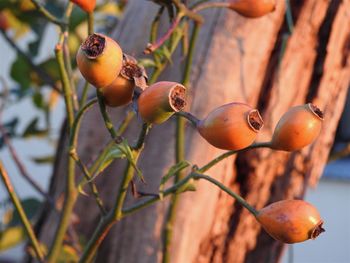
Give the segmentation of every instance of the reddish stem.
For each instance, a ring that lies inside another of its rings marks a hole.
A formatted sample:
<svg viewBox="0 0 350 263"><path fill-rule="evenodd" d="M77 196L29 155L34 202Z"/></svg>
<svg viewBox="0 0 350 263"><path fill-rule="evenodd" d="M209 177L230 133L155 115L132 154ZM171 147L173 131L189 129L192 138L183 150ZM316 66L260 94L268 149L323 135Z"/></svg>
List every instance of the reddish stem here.
<svg viewBox="0 0 350 263"><path fill-rule="evenodd" d="M182 17L183 16L177 16L171 26L165 34L154 43L153 44L149 43L144 51L144 54L148 54L152 53L156 50L162 45L163 45L166 40L168 40L171 35L174 31L178 25Z"/></svg>

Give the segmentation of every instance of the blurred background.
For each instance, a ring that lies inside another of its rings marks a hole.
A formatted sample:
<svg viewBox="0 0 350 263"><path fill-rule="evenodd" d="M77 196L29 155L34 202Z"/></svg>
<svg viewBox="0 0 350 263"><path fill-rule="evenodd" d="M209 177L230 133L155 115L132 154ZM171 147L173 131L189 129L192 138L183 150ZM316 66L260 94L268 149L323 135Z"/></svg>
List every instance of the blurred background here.
<svg viewBox="0 0 350 263"><path fill-rule="evenodd" d="M0 121L7 132L8 139L15 150L18 158L38 186L44 191L48 190L58 138L65 113L63 100L52 89L43 87L39 77L33 73L4 36L4 32L0 37L0 92L2 97L1 104L7 99L5 107L1 110ZM325 222L326 233L322 235L316 240L294 245L288 245L282 260L283 263L350 263L350 157L343 157L335 161L328 163L316 188L307 189L305 200L310 201L318 208ZM37 27L36 31L30 30L12 15L10 24L17 29L7 33L20 50L28 54L33 54L33 60L37 66L46 64L48 71L53 70L52 79L58 78L55 66L50 64L54 54L54 48L57 41L57 28L40 20L33 22ZM15 162L8 144L1 135L0 142L0 153L1 159L8 171L19 195L22 200L27 203L27 208L33 210L38 209L44 197L24 179ZM333 149L338 150L347 146L350 140L350 96L348 95L347 102L337 132ZM111 3L98 11L97 18L97 27L102 26L112 27L117 22L120 10L117 4ZM25 243L21 242L10 249L0 250L0 262L21 262ZM12 208L8 201L8 195L0 183L0 231L7 223L11 214ZM75 50L83 35L79 32L86 32L86 21L76 22L74 32ZM80 10L75 8L76 16L78 19ZM2 236L0 233L0 245Z"/></svg>

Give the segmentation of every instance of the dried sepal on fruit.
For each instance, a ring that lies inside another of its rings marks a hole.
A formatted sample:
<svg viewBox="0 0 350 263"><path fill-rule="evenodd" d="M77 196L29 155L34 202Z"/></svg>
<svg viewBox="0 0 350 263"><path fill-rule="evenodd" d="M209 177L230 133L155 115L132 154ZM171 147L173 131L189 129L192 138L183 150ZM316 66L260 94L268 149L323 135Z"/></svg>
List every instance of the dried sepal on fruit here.
<svg viewBox="0 0 350 263"><path fill-rule="evenodd" d="M145 72L145 69L137 64L137 60L131 56L124 54L123 57L123 65L120 73L116 79L109 85L101 89L104 99L106 104L111 107L115 107L127 104L131 102L134 92L136 86L143 90L147 84L147 76Z"/></svg>
<svg viewBox="0 0 350 263"><path fill-rule="evenodd" d="M299 150L308 145L312 143L318 136L321 130L322 126L323 118L323 114L321 110L314 105L310 103L307 104L293 107L286 112L281 118L275 128L272 139L271 144L271 148L278 150L291 151Z"/></svg>
<svg viewBox="0 0 350 263"><path fill-rule="evenodd" d="M256 217L258 221L269 235L270 235L275 239L287 243L296 243L305 241L309 239L315 239L320 234L325 231L322 227L323 222L318 211L314 206L303 200L285 200L273 203L261 209Z"/></svg>
<svg viewBox="0 0 350 263"><path fill-rule="evenodd" d="M148 123L154 123L158 124L162 123L168 119L176 112L180 111L185 107L186 103L186 88L182 85L178 83L174 82L164 81L160 81L150 86L142 92L138 100L138 111L143 120Z"/></svg>
<svg viewBox="0 0 350 263"><path fill-rule="evenodd" d="M95 9L96 4L96 0L69 0L79 6L80 8L86 12L90 13L91 12Z"/></svg>
<svg viewBox="0 0 350 263"><path fill-rule="evenodd" d="M243 16L250 18L255 18L263 16L269 13L274 11L276 5L275 0L230 0L229 3L229 9L236 11L238 13Z"/></svg>
<svg viewBox="0 0 350 263"><path fill-rule="evenodd" d="M208 114L206 118L198 122L197 127L198 131L204 139L206 139L209 143L218 148L228 150L237 150L245 148L254 142L259 131L263 125L263 121L257 109L254 109L248 105L243 103L229 103L217 108Z"/></svg>
<svg viewBox="0 0 350 263"><path fill-rule="evenodd" d="M102 88L107 86L111 84L116 78L119 74L122 68L123 60L123 54L121 49L117 42L110 38L102 34L95 33L87 37L87 38L81 45L77 53L76 59L77 61L78 67L83 76L86 80L97 88Z"/></svg>

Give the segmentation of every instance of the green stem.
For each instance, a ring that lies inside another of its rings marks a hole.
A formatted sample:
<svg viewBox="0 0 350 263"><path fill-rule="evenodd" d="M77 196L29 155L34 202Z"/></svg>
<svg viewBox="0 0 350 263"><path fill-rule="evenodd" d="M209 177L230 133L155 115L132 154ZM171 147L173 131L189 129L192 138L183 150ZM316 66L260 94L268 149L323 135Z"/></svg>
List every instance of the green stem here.
<svg viewBox="0 0 350 263"><path fill-rule="evenodd" d="M78 112L73 124L72 129L70 136L69 147L70 151L70 155L75 161L76 162L86 178L89 181L92 177L88 170L82 161L77 153L76 148L78 143L77 140L78 136L78 132L80 127L81 120L84 114L96 103L97 103L97 99L93 99L88 103ZM107 213L106 212L101 198L100 197L97 187L94 182L89 182L89 185L94 196L97 204L103 214Z"/></svg>
<svg viewBox="0 0 350 263"><path fill-rule="evenodd" d="M115 208L106 216L102 219L84 250L82 257L79 262L91 262L96 251L111 227L115 222L127 216L160 200L160 196L152 196L137 203L127 208L122 209L123 199L125 199L128 182L130 183L131 179L132 166L129 164L126 171L122 184L121 184ZM241 204L249 210L252 214L257 215L257 211L252 207L241 197L229 189L224 185L210 177L205 175L199 174L207 170L226 158L236 153L251 149L262 147L270 147L270 143L257 143L245 149L237 151L228 151L201 168L195 171L197 173L191 173L187 176L177 181L174 185L162 192L164 197L173 194L173 196L177 196L177 192L181 189L192 179L204 179L216 185L236 199ZM122 190L124 192L121 196Z"/></svg>
<svg viewBox="0 0 350 263"><path fill-rule="evenodd" d="M186 119L191 122L194 127L198 127L197 126L200 121L200 120L190 113L189 112L182 111L178 112L175 114Z"/></svg>
<svg viewBox="0 0 350 263"><path fill-rule="evenodd" d="M133 150L138 151L140 151L142 148L144 144L145 138L147 135L152 126L152 125L147 123L143 123L143 125L138 139L134 147L133 146Z"/></svg>
<svg viewBox="0 0 350 263"><path fill-rule="evenodd" d="M161 200L160 196L152 196L139 202L129 207L122 210L122 218L127 216L133 213L154 203ZM192 177L192 173L177 182L175 184L164 191L163 192L163 196L165 197L177 192L180 189L189 182Z"/></svg>
<svg viewBox="0 0 350 263"><path fill-rule="evenodd" d="M106 127L110 134L113 140L117 138L117 134L115 130L112 122L106 109L106 104L105 106L104 100L102 94L99 90L96 90L98 101L101 113Z"/></svg>
<svg viewBox="0 0 350 263"><path fill-rule="evenodd" d="M28 218L26 215L21 203L14 189L10 179L3 165L2 161L0 161L0 175L3 182L12 202L16 209L27 234L35 252L38 258L41 262L44 260L44 255L40 247L39 241L38 240L35 235L34 231Z"/></svg>
<svg viewBox="0 0 350 263"><path fill-rule="evenodd" d="M61 26L65 26L69 23L67 21L60 19L55 16L48 11L43 5L38 2L40 1L35 0L31 0L31 1L35 6L38 11L51 22L57 25L63 27Z"/></svg>
<svg viewBox="0 0 350 263"><path fill-rule="evenodd" d="M170 250L172 235L172 230L173 226L176 216L176 210L178 202L179 196L178 194L174 194L171 200L166 219L163 242L163 256L162 263L168 263L170 260ZM177 164L185 159L185 120L179 116L177 116L176 131L176 154L175 158ZM200 27L200 23L195 23L190 42L189 51L186 61L185 68L183 76L183 83L186 87L190 81L190 77L191 69L195 47ZM175 183L176 183L183 178L183 173L181 172L176 175L175 179Z"/></svg>
<svg viewBox="0 0 350 263"><path fill-rule="evenodd" d="M59 70L62 82L62 85L67 114L69 130L70 130L73 124L74 118L74 113L72 99L72 94L70 82L69 78L65 65L63 51L64 34L62 33L60 37L60 40L55 49L56 58L59 66Z"/></svg>
<svg viewBox="0 0 350 263"><path fill-rule="evenodd" d="M221 161L231 156L240 152L243 152L252 149L259 148L263 148L263 147L267 148L271 148L271 143L269 142L262 142L258 143L255 143L251 145L246 148L240 150L236 150L228 151L220 155L208 163L198 170L198 172L203 173L207 171L215 165Z"/></svg>
<svg viewBox="0 0 350 263"><path fill-rule="evenodd" d="M90 87L89 83L85 80L85 82L83 88L83 89L79 103L79 104L81 108L84 104L85 105L87 99L89 88Z"/></svg>
<svg viewBox="0 0 350 263"><path fill-rule="evenodd" d="M93 105L97 103L97 99L94 99L90 101L79 110L73 123L70 135L69 145L70 147L70 151L75 150L75 148L77 144L77 139L81 121L83 116Z"/></svg>
<svg viewBox="0 0 350 263"><path fill-rule="evenodd" d="M114 223L122 218L122 210L125 200L127 193L128 188L130 183L133 178L135 171L135 169L132 164L128 161L123 177L122 181L119 187L117 198L112 211L105 216L101 221L94 233L92 237L89 241L83 252L82 256L79 262L91 262L99 246L107 234L109 230ZM136 163L143 149L144 145L144 141L147 134L149 130L150 126L145 124L142 129L139 135L136 145L139 145L138 150L133 150L134 158Z"/></svg>
<svg viewBox="0 0 350 263"><path fill-rule="evenodd" d="M215 179L209 176L201 174L194 174L193 177L195 179L203 179L208 181L212 183L231 196L251 213L255 216L259 215L258 214L258 212L256 209L246 202L246 200L236 193L234 192L223 184Z"/></svg>
<svg viewBox="0 0 350 263"><path fill-rule="evenodd" d="M62 211L59 222L52 245L49 251L48 258L48 262L52 263L56 262L61 250L64 238L67 230L70 224L71 217L77 197L77 190L75 186L75 161L72 157L68 155L67 174L65 189L65 197ZM70 135L74 122L74 113L72 95L72 89L70 81L71 77L67 71L67 66L65 63L63 51L64 43L68 34L68 25L61 26L61 32L59 42L56 46L55 51L56 57L59 67L63 90L66 108L66 112L68 121L68 129ZM65 10L64 15L65 20L69 21L74 3L69 2Z"/></svg>
<svg viewBox="0 0 350 263"><path fill-rule="evenodd" d="M174 3L178 10L178 14L180 12L191 19L197 23L195 24L202 24L204 21L203 17L192 10L188 9L186 5L179 0L172 0L173 4Z"/></svg>
<svg viewBox="0 0 350 263"><path fill-rule="evenodd" d="M92 177L87 168L82 161L78 155L76 151L71 151L70 154L71 156L76 162L83 173L94 196L94 198L103 216L104 215L106 214L106 211L104 207L103 202L101 198L97 187L95 183L89 180L92 178Z"/></svg>
<svg viewBox="0 0 350 263"><path fill-rule="evenodd" d="M91 12L87 14L88 16L88 35L90 35L94 33L94 14L95 13Z"/></svg>
<svg viewBox="0 0 350 263"><path fill-rule="evenodd" d="M196 13L203 10L210 8L228 8L232 5L230 3L224 2L213 2L205 3L205 2L197 5L191 10Z"/></svg>

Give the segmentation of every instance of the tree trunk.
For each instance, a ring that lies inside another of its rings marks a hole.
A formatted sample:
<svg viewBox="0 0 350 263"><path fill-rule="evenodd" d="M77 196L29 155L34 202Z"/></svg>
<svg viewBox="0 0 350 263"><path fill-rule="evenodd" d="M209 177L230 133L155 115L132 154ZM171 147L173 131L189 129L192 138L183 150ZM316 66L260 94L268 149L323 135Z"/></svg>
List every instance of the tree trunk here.
<svg viewBox="0 0 350 263"><path fill-rule="evenodd" d="M191 76L191 97L190 110L195 116L203 117L215 107L233 101L241 101L257 107L263 114L265 125L257 141L269 140L279 117L292 106L312 101L325 112L324 126L316 143L298 152L290 153L261 149L250 151L228 159L206 172L239 193L258 209L273 201L289 198L303 198L307 185L316 185L327 159L344 103L350 79L350 26L349 19L350 1L307 0L302 1L291 1L294 29L290 36L285 14L284 1L277 1L277 8L272 14L258 19L246 19L230 11L216 9L204 12L205 22L201 29ZM284 245L269 237L260 227L254 218L230 197L207 182L198 182L196 192L189 192L181 195L174 227L171 252L171 262L177 263L198 262L277 262ZM159 262L161 258L161 237L168 201L163 201L123 219L113 227L100 248L96 262ZM147 140L145 149L139 163L148 184L138 186L142 191L157 192L161 177L174 162L174 145L175 123L172 119L165 124L154 126ZM156 5L149 1L130 0L124 17L113 36L126 52L138 56L147 44L150 25L157 10ZM93 159L107 142L109 137L103 125L99 111L95 108L85 116L79 139L79 154L86 163ZM186 129L186 157L192 164L203 165L222 152L206 143L189 125ZM74 212L80 220L74 227L80 235L89 238L99 220L99 212L93 200L85 196L80 196ZM96 182L109 209L113 205L125 162L117 160ZM58 153L51 185L51 192L57 199L63 192L66 162L63 137ZM59 216L50 210L43 215L40 225L40 236L42 241L50 245ZM160 78L173 81L180 81L183 68L180 52L175 56L173 64ZM127 138L133 142L142 122L137 119L127 131ZM127 109L110 110L117 124ZM138 201L129 196L126 206Z"/></svg>

